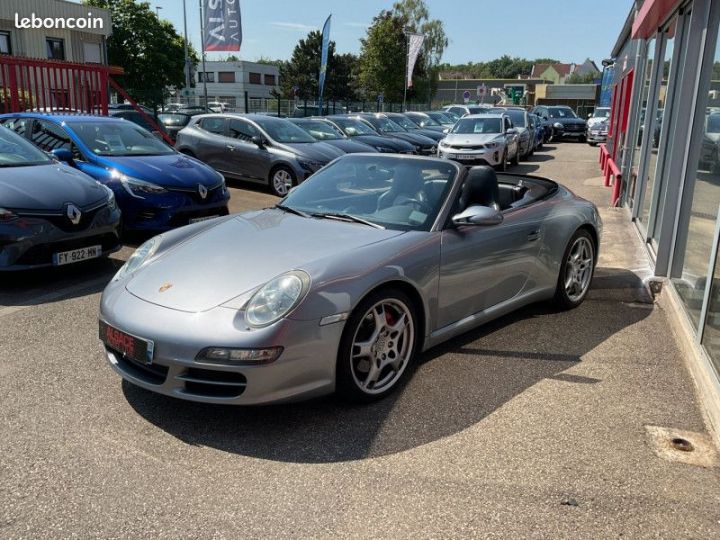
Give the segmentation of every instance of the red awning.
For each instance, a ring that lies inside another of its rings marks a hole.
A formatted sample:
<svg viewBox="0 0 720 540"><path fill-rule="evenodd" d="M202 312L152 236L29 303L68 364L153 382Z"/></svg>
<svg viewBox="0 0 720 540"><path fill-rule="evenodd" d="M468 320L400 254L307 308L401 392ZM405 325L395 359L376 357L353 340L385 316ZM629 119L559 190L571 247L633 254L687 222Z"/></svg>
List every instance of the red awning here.
<svg viewBox="0 0 720 540"><path fill-rule="evenodd" d="M645 0L638 13L634 21L632 29L632 38L637 39L647 39L657 32L659 26L675 8L680 2L680 0Z"/></svg>

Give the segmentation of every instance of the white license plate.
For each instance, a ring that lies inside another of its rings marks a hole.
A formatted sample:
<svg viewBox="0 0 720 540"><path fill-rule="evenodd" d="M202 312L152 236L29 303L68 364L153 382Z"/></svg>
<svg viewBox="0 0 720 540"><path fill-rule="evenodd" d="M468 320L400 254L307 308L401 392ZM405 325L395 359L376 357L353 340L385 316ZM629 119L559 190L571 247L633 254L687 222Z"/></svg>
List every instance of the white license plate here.
<svg viewBox="0 0 720 540"><path fill-rule="evenodd" d="M480 156L464 154L459 154L457 158L461 160L473 160Z"/></svg>
<svg viewBox="0 0 720 540"><path fill-rule="evenodd" d="M102 253L102 245L96 245L63 252L55 253L53 256L53 264L57 266L75 263L81 261L100 257Z"/></svg>
<svg viewBox="0 0 720 540"><path fill-rule="evenodd" d="M200 222L205 221L219 217L218 215L213 215L211 216L199 217L190 219L188 224L191 224Z"/></svg>

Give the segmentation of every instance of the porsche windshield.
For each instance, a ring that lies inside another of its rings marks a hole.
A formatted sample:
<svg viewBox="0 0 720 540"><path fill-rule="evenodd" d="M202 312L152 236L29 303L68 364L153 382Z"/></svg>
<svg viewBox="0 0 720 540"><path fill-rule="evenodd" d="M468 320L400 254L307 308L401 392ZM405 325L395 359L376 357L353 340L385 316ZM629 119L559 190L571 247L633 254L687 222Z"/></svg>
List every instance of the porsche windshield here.
<svg viewBox="0 0 720 540"><path fill-rule="evenodd" d="M359 156L347 155L319 171L295 189L283 201L281 206L294 212L304 214L310 219L330 218L351 221L365 221L388 229L401 230L430 230L456 177L458 169L456 165L444 161L390 156Z"/></svg>

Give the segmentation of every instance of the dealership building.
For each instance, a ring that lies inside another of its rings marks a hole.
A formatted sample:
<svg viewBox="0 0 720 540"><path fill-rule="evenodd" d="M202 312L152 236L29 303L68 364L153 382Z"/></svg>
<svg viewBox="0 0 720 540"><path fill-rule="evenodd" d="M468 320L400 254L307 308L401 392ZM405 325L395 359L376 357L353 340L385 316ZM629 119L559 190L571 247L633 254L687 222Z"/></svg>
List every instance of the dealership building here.
<svg viewBox="0 0 720 540"><path fill-rule="evenodd" d="M720 42L717 37L720 24L720 0L639 0L633 2L626 22L606 64L614 73L609 141L603 151L620 188L617 205L622 207L646 247L657 282L662 284L662 293L680 316L674 319L680 336L685 336L686 356L715 432L720 433L720 255L717 247L720 236Z"/></svg>

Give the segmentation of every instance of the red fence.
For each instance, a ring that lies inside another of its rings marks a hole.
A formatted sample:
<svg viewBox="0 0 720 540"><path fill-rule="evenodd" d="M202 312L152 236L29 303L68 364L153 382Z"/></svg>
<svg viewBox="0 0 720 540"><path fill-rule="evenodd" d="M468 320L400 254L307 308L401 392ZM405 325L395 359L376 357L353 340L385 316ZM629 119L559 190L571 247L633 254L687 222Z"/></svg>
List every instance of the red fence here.
<svg viewBox="0 0 720 540"><path fill-rule="evenodd" d="M104 115L108 115L109 87L111 86L156 130L162 135L166 142L172 145L172 141L151 116L145 113L111 76L124 74L123 68L96 64L86 64L3 55L0 55L0 112L19 112L31 110L38 110L46 112L71 112Z"/></svg>

